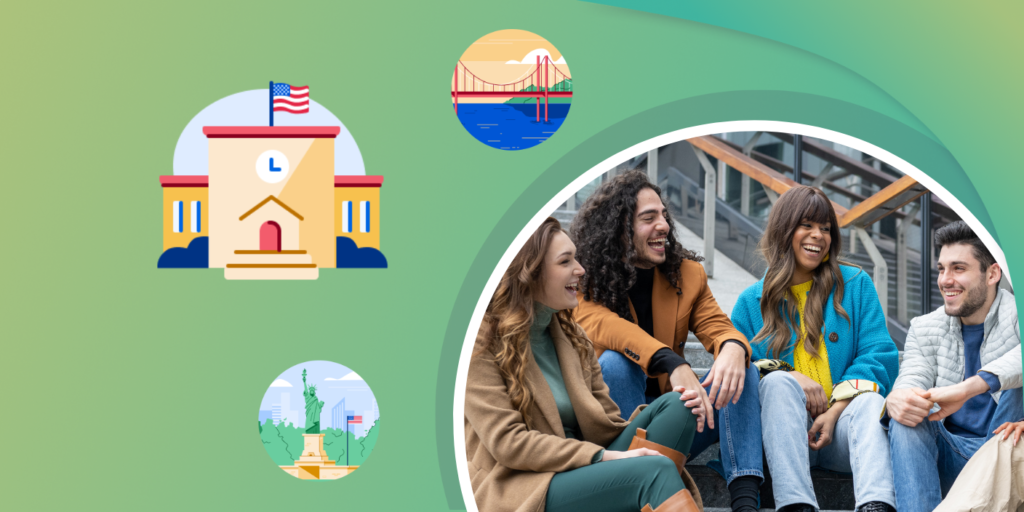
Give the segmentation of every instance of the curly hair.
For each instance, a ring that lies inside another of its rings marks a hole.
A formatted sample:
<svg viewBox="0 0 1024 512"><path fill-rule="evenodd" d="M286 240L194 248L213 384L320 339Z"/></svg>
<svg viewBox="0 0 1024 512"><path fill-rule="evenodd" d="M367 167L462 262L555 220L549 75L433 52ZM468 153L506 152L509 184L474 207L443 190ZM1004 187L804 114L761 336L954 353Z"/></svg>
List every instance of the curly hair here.
<svg viewBox="0 0 1024 512"><path fill-rule="evenodd" d="M533 419L529 411L534 402L534 398L526 381L526 364L531 352L529 330L534 321L534 295L542 286L542 268L549 245L556 234L563 231L559 222L550 216L541 225L516 256L502 277L485 313L478 337L477 351L490 351L503 377L509 381L507 390L513 406L521 415L528 428L533 428ZM586 365L593 349L589 340L574 319L572 310L560 310L553 316L579 356L582 365Z"/></svg>
<svg viewBox="0 0 1024 512"><path fill-rule="evenodd" d="M601 304L625 319L632 321L629 305L628 290L636 283L636 271L634 264L638 255L634 243L634 219L639 193L647 187L661 196L661 189L648 181L647 175L642 171L633 169L602 184L583 204L572 224L570 233L577 246L577 259L587 271L580 283L585 300ZM683 248L676 240L674 226L670 213L666 212L666 218L669 228L667 239L665 261L656 267L680 293L679 270L682 260L704 261L694 252Z"/></svg>

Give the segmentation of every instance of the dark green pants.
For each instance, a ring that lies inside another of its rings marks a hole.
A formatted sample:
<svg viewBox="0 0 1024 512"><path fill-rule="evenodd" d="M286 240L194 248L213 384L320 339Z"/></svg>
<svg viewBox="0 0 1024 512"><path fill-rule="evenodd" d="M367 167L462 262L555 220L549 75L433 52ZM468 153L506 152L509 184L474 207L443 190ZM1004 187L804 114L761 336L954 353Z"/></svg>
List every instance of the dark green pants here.
<svg viewBox="0 0 1024 512"><path fill-rule="evenodd" d="M557 512L585 510L589 512L636 512L649 503L653 509L682 489L684 485L673 462L666 457L644 456L603 462L556 474L551 481L546 498L546 512ZM648 440L674 449L684 454L688 453L695 434L696 418L679 398L680 394L674 392L664 394L643 410L606 449L613 451L627 451L637 428L645 428Z"/></svg>

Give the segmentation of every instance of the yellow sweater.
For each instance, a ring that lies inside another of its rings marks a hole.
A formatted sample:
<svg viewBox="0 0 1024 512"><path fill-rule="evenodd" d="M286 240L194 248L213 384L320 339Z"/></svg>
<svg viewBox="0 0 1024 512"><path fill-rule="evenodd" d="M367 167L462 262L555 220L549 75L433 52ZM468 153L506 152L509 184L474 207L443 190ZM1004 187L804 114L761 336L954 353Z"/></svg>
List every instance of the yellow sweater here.
<svg viewBox="0 0 1024 512"><path fill-rule="evenodd" d="M800 332L794 352L794 367L796 371L810 378L821 385L828 400L832 399L833 387L828 359L826 343L820 342L818 346L819 357L815 357L806 351L804 341L806 337L806 328L803 320L807 296L812 286L813 280L802 284L790 287L791 293L797 298L798 306ZM823 337L818 339L823 341Z"/></svg>

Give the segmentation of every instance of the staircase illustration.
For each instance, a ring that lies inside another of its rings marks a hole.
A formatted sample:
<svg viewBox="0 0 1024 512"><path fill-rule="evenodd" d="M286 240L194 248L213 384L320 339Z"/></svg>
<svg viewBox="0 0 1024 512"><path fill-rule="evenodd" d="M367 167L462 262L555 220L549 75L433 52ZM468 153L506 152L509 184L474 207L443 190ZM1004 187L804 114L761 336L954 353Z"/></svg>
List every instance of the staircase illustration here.
<svg viewBox="0 0 1024 512"><path fill-rule="evenodd" d="M225 268L225 278L231 280L273 280L277 279L296 280L314 280L318 278L318 269L305 250L284 250L280 251L264 250L235 250L232 262L227 264Z"/></svg>

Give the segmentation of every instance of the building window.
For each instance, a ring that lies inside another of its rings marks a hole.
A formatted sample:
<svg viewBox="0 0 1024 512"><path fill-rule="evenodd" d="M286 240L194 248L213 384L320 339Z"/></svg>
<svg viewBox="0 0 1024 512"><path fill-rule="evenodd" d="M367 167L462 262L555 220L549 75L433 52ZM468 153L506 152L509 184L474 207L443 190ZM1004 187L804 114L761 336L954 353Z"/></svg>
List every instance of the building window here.
<svg viewBox="0 0 1024 512"><path fill-rule="evenodd" d="M342 233L352 233L352 201L344 201L342 205Z"/></svg>
<svg viewBox="0 0 1024 512"><path fill-rule="evenodd" d="M201 201L191 201L191 233L201 233Z"/></svg>
<svg viewBox="0 0 1024 512"><path fill-rule="evenodd" d="M360 232L365 233L370 233L370 201L360 201Z"/></svg>
<svg viewBox="0 0 1024 512"><path fill-rule="evenodd" d="M174 201L172 208L172 229L174 233L179 233L183 232L183 205L182 201Z"/></svg>

